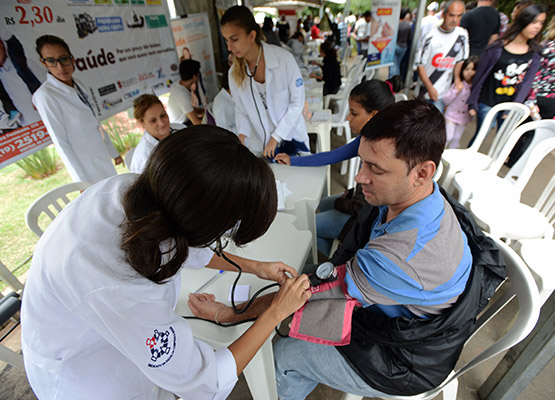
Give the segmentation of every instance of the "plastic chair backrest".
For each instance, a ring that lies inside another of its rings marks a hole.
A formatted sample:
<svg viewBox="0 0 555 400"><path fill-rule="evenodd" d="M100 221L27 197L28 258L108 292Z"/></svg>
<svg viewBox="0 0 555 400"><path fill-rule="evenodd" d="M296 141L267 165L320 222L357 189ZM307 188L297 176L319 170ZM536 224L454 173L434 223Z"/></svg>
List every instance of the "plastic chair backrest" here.
<svg viewBox="0 0 555 400"><path fill-rule="evenodd" d="M541 213L545 215L549 222L552 226L555 222L555 175L553 175L549 182L542 192L539 198L534 207L540 211Z"/></svg>
<svg viewBox="0 0 555 400"><path fill-rule="evenodd" d="M541 124L537 124L531 141L529 144L528 148L514 164L511 168L508 174L510 176L519 176L527 163L529 157L531 152L529 150L533 148L537 143L549 138L555 137L555 120L550 120L544 119Z"/></svg>
<svg viewBox="0 0 555 400"><path fill-rule="evenodd" d="M525 133L529 131L534 130L535 128L544 124L544 121L532 121L519 126L507 135L504 145L500 150L496 156L492 158L492 162L486 171L493 174L498 174L504 164L505 161L516 144L521 136ZM533 161L530 156L529 160L529 164ZM527 151L534 151L529 147ZM521 172L520 176L524 175Z"/></svg>
<svg viewBox="0 0 555 400"><path fill-rule="evenodd" d="M52 221L70 201L67 195L72 192L85 190L92 185L88 182L73 182L51 190L40 197L31 205L27 211L25 218L26 224L31 231L40 237L44 232L40 227L38 223L39 217L44 212Z"/></svg>
<svg viewBox="0 0 555 400"><path fill-rule="evenodd" d="M521 174L516 178L515 183L515 188L518 192L522 192L522 191L528 182L536 168L546 155L550 153L555 149L555 137L544 140L536 144L530 151L530 155L525 166L524 167ZM507 176L507 179L513 179L513 176ZM542 122L541 120L536 122Z"/></svg>
<svg viewBox="0 0 555 400"><path fill-rule="evenodd" d="M506 265L507 280L502 286L508 285L504 293L492 303L488 307L477 320L476 330L466 343L494 316L515 296L518 300L518 315L513 325L505 335L492 344L473 359L457 370L450 380L455 379L474 367L519 343L533 330L539 317L541 304L536 283L526 264L507 244L496 238L491 238L497 246Z"/></svg>
<svg viewBox="0 0 555 400"><path fill-rule="evenodd" d="M408 100L408 96L406 94L402 93L396 93L394 94L395 102L406 101Z"/></svg>
<svg viewBox="0 0 555 400"><path fill-rule="evenodd" d="M508 112L508 114L498 131L488 153L491 158L495 158L499 151L504 147L505 141L504 136L509 134L521 123L529 116L530 110L528 107L520 103L507 102L498 104L491 108L484 119L477 135L469 150L477 152L483 142L490 131L493 122L498 113L503 112Z"/></svg>

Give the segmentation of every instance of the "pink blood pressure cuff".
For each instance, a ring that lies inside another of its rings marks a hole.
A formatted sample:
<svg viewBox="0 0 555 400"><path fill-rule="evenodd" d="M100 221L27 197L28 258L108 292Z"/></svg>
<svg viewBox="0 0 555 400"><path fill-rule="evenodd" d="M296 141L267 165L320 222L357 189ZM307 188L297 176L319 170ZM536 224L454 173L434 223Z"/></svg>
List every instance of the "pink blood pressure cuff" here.
<svg viewBox="0 0 555 400"><path fill-rule="evenodd" d="M345 265L337 267L338 278L332 282L326 282L310 288L312 295L302 308L295 312L291 325L289 336L298 339L321 344L335 346L349 345L351 338L351 324L354 307L362 305L357 301L348 295L346 285L344 281L346 270Z"/></svg>

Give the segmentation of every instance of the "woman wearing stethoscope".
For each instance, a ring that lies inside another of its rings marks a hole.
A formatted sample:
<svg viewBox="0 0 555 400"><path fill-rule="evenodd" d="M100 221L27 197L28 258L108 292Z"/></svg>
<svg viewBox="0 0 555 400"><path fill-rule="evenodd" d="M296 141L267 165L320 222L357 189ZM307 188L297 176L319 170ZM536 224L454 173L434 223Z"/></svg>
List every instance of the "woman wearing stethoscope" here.
<svg viewBox="0 0 555 400"><path fill-rule="evenodd" d="M296 154L300 151L308 151L308 136L302 114L305 98L302 75L293 56L286 50L262 42L262 33L252 14L248 8L243 6L233 6L226 11L221 20L221 30L229 50L234 56L233 65L229 72L230 90L235 103L237 132L241 141L255 154L262 153L265 157L272 158L278 153Z"/></svg>
<svg viewBox="0 0 555 400"><path fill-rule="evenodd" d="M74 181L86 181L94 183L113 175L117 174L111 160L113 158L116 164L121 164L123 160L113 145L106 132L102 132L93 112L92 106L82 84L74 79L75 62L68 46L60 37L45 35L38 38L36 42L36 48L42 63L48 70L47 79L33 95L33 103L37 109L60 156Z"/></svg>

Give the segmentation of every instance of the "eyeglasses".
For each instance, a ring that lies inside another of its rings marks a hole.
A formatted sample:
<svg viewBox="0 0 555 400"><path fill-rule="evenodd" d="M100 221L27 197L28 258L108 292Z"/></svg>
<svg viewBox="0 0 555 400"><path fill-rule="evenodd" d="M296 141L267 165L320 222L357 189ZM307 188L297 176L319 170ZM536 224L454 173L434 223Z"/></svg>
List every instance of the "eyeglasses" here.
<svg viewBox="0 0 555 400"><path fill-rule="evenodd" d="M73 60L73 56L65 56L57 59L53 58L41 58L42 61L49 67L56 67L57 63L59 63L63 66L68 66L72 65Z"/></svg>
<svg viewBox="0 0 555 400"><path fill-rule="evenodd" d="M240 219L231 229L227 230L224 234L211 244L208 247L217 254L220 255L227 246L232 238L234 237L238 230L241 222Z"/></svg>

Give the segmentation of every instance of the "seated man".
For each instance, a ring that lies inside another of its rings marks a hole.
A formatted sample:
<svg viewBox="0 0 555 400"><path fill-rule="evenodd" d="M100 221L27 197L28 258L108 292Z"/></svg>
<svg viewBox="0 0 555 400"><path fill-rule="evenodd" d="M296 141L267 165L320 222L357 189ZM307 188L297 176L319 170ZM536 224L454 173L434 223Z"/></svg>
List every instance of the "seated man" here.
<svg viewBox="0 0 555 400"><path fill-rule="evenodd" d="M478 231L462 207L444 195L432 179L445 144L445 125L443 116L434 106L419 100L394 103L376 114L362 130L359 151L362 163L356 179L362 186L367 205L360 211L357 221L338 250L330 260L336 266L346 264L346 282L348 294L363 305L353 313L350 345L334 347L290 338L279 340L274 347L279 399L303 399L321 382L342 391L371 397L386 394L412 395L426 391L440 384L454 367L464 343L472 331L476 316L500 281L503 273L484 271L480 250L471 254L469 243L476 249L475 240ZM222 305L211 305L194 296L190 303L192 310L205 318L213 318L214 310ZM237 320L232 310L219 308L219 321ZM312 316L312 320L317 321L325 316Z"/></svg>
<svg viewBox="0 0 555 400"><path fill-rule="evenodd" d="M206 104L202 88L199 89L200 71L200 64L197 60L187 59L180 62L179 68L180 80L176 82L172 85L168 102L168 114L171 123L178 123L188 126L201 124L204 112L204 107Z"/></svg>

